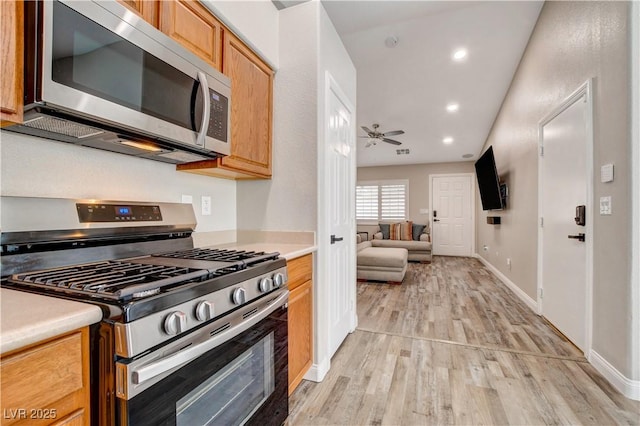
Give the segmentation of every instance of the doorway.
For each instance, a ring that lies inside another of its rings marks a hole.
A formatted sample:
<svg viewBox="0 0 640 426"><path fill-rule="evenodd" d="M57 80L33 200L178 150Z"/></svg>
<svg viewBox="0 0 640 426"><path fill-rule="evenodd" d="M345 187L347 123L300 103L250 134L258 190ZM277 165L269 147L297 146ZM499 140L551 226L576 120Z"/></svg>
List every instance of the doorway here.
<svg viewBox="0 0 640 426"><path fill-rule="evenodd" d="M538 311L587 355L590 349L591 329L592 249L593 197L593 158L591 81L589 80L539 123L539 214L540 218L538 254Z"/></svg>
<svg viewBox="0 0 640 426"><path fill-rule="evenodd" d="M472 256L475 243L475 232L474 227L475 221L474 194L474 175L470 173L462 174L430 175L429 181L432 218L432 254L448 256Z"/></svg>

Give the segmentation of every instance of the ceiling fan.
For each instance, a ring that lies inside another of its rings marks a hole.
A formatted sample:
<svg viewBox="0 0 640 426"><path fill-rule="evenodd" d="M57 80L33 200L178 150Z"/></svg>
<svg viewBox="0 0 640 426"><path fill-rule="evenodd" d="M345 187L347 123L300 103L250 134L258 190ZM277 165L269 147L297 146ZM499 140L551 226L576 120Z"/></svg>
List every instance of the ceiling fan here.
<svg viewBox="0 0 640 426"><path fill-rule="evenodd" d="M374 123L372 126L374 130L370 130L367 126L360 126L367 134L367 136L359 136L362 138L367 138L369 139L364 147L368 147L372 145L376 145L376 140L380 140L394 145L401 145L401 142L391 139L387 138L387 136L391 136L400 135L406 133L402 130L398 130L382 133L378 131L379 125Z"/></svg>

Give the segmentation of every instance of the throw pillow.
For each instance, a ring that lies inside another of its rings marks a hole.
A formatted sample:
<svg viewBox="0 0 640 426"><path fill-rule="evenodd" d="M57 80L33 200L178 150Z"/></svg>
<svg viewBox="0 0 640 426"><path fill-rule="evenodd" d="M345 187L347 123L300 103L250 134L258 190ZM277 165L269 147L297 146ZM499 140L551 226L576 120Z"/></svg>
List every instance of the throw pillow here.
<svg viewBox="0 0 640 426"><path fill-rule="evenodd" d="M418 241L420 240L420 236L424 231L426 227L426 225L416 224L414 223L412 227L412 234L413 240Z"/></svg>
<svg viewBox="0 0 640 426"><path fill-rule="evenodd" d="M384 224L380 223L379 226L381 233L382 231L383 239L390 239L390 224Z"/></svg>
<svg viewBox="0 0 640 426"><path fill-rule="evenodd" d="M406 221L408 222L391 224L390 229L390 240L403 240L410 241L412 238L412 221Z"/></svg>

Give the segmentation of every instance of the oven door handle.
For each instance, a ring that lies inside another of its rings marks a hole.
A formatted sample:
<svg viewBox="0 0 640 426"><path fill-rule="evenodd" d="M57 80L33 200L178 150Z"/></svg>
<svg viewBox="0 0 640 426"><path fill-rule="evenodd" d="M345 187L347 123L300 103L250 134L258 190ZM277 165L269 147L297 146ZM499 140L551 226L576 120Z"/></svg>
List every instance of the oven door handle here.
<svg viewBox="0 0 640 426"><path fill-rule="evenodd" d="M187 363L193 360L247 330L266 318L287 302L289 294L288 289L271 302L264 308L255 315L240 323L216 335L204 342L139 368L132 370L132 382L139 385L155 377Z"/></svg>

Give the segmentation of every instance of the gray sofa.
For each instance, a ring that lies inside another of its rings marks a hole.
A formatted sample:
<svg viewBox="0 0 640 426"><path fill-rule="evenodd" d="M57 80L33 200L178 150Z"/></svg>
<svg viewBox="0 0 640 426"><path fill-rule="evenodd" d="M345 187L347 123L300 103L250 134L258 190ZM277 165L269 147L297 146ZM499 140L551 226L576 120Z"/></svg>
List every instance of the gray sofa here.
<svg viewBox="0 0 640 426"><path fill-rule="evenodd" d="M395 240L385 239L382 231L379 231L373 235L373 239L371 241L372 247L391 248L403 248L408 250L408 261L425 262L431 262L432 258L432 246L429 227L427 224L422 231L417 240Z"/></svg>

